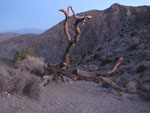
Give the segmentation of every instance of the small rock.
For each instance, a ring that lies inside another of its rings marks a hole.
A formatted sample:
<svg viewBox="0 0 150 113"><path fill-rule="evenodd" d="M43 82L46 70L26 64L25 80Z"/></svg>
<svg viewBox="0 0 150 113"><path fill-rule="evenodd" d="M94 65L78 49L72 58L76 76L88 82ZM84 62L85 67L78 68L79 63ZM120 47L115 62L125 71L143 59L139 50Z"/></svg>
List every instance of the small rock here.
<svg viewBox="0 0 150 113"><path fill-rule="evenodd" d="M131 80L133 81L129 81L129 82L126 86L128 89L137 90L137 85L138 85L136 80Z"/></svg>

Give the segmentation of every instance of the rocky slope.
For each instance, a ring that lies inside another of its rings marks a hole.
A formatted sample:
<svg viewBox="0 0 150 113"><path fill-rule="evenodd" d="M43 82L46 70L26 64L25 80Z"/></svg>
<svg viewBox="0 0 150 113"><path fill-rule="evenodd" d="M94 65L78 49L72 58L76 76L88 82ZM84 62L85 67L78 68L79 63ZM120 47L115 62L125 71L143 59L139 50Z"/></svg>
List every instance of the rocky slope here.
<svg viewBox="0 0 150 113"><path fill-rule="evenodd" d="M147 92L146 99L150 99L149 95L150 93L150 75L149 77L150 69L150 10L150 6L133 7L125 6L117 4L113 4L111 7L103 11L93 10L86 12L81 13L78 15L86 14L91 15L93 18L86 23L85 26L81 26L81 30L82 32L79 43L76 45L71 54L71 62L74 67L77 65L78 68L80 68L92 71L99 70L104 70L110 68L117 59L122 56L125 60L123 64L119 68L116 73L111 75L116 75L112 79L123 87L127 87L129 85L135 88L138 88ZM19 50L25 48L34 48L38 55L44 57L47 61L57 63L60 61L66 46L67 46L67 41L64 33L63 26L63 22L60 23L48 30L44 33L40 35L32 35L30 34L26 35L22 35L23 38L18 37L7 40L0 43L0 57L5 58L13 59L14 53ZM73 25L75 20L71 16L69 25L71 37L75 35Z"/></svg>
<svg viewBox="0 0 150 113"><path fill-rule="evenodd" d="M13 33L2 33L4 34L0 34L0 42L11 38L19 37L20 35L21 34Z"/></svg>
<svg viewBox="0 0 150 113"><path fill-rule="evenodd" d="M12 30L4 31L0 31L1 35L3 33L12 33L25 34L33 33L34 34L40 34L44 32L45 30L44 29L30 28L21 28L23 29Z"/></svg>
<svg viewBox="0 0 150 113"><path fill-rule="evenodd" d="M150 7L146 6L138 7L130 7L117 4L113 4L111 7L103 11L93 10L86 12L80 14L80 15L88 13L88 14L93 16L93 19L88 22L87 22L85 26L81 26L82 33L81 36L80 41L74 49L72 53L72 56L76 57L77 56L86 56L91 53L92 50L94 54L96 49L100 50L102 50L98 53L103 55L100 57L105 57L115 53L116 51L116 55L112 55L115 57L118 56L131 57L131 60L135 59L134 55L140 54L138 53L140 53L148 55L149 53L149 38L150 16L149 11L150 13ZM18 48L19 45L26 47L32 47L36 50L39 55L44 57L48 60L57 62L60 59L67 44L66 38L64 34L63 26L63 22L60 22L60 23L48 30L44 33L40 35L22 35L22 37L27 37L24 39L20 38L20 37L9 40L2 43L1 44L0 48L1 57L5 57L12 58L13 53L19 49L24 48L22 47ZM71 17L69 26L70 28L70 32L73 37L74 33L75 35L73 25L74 21L73 17ZM9 47L3 48L6 44ZM132 51L132 46L134 46ZM8 55L4 54L8 53ZM133 55L129 55L129 54L133 54ZM26 44L24 43L29 42ZM11 46L14 45L13 47ZM141 50L143 49L144 51Z"/></svg>

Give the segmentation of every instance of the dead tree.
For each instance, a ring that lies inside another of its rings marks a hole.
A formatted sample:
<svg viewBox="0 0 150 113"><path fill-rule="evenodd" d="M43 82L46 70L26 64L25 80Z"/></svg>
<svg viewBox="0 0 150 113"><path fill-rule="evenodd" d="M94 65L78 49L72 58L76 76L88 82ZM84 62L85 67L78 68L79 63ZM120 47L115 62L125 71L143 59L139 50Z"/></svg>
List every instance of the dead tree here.
<svg viewBox="0 0 150 113"><path fill-rule="evenodd" d="M80 23L85 24L86 20L91 19L92 19L92 16L88 15L81 16L77 16L74 11L72 7L70 5L67 10L61 9L59 11L63 12L65 16L64 24L64 28L65 34L67 38L68 42L68 46L67 46L61 63L57 65L48 65L47 67L45 66L43 67L45 71L44 81L39 85L43 86L45 85L49 82L47 81L54 81L60 79L63 81L63 78L64 76L69 78L73 80L81 80L97 82L103 81L105 82L113 88L119 92L133 93L137 93L137 91L131 90L124 88L119 87L119 86L112 81L105 77L108 76L115 71L118 66L123 62L123 58L119 58L119 59L115 65L114 65L112 69L105 72L100 72L98 71L94 72L90 72L76 69L70 70L66 68L68 66L69 62L69 56L72 50L72 49L76 44L79 40L79 39L81 32L79 26ZM73 39L69 33L68 28L69 17L70 18L69 14L69 10L71 10L75 19L76 19L74 26L76 34L75 35Z"/></svg>

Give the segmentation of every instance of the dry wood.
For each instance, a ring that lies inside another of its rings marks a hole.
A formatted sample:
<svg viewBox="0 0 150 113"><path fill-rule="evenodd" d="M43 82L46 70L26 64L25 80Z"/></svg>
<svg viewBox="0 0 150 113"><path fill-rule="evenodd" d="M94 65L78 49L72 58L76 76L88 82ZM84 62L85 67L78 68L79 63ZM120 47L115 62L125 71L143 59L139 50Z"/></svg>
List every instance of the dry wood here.
<svg viewBox="0 0 150 113"><path fill-rule="evenodd" d="M123 58L121 57L113 67L112 69L104 72L100 72L98 71L94 72L90 72L77 69L70 70L65 68L68 66L69 62L69 56L72 50L72 49L76 44L79 40L79 37L81 33L79 26L79 23L83 23L84 26L86 19L90 19L93 17L88 15L81 16L77 16L74 11L72 7L70 5L67 10L61 9L59 11L63 12L66 18L65 17L64 26L64 30L68 41L68 45L64 54L62 61L59 65L49 65L48 67L44 66L43 67L45 71L45 76L43 77L44 79L42 83L39 85L43 86L47 84L50 81L61 79L63 82L63 76L65 76L73 80L82 80L96 82L100 82L101 80L105 82L119 92L133 93L137 93L137 91L131 90L124 88L119 87L119 86L112 81L105 77L103 77L109 75L112 73L116 70L119 65L123 62ZM74 25L76 34L74 38L75 39L72 39L69 33L68 29L69 15L69 10L70 8L76 20ZM48 74L49 76L49 77L47 76Z"/></svg>
<svg viewBox="0 0 150 113"><path fill-rule="evenodd" d="M117 84L105 77L101 76L100 77L101 81L102 80L115 89L119 92L122 92L136 94L137 92L137 90L130 90L126 88L119 87Z"/></svg>
<svg viewBox="0 0 150 113"><path fill-rule="evenodd" d="M67 10L67 11L63 9L58 10L62 12L63 12L65 16L64 29L66 36L69 42L68 46L67 47L64 55L62 61L61 65L64 67L66 67L69 63L69 56L72 50L72 49L76 44L79 40L79 39L81 32L79 27L79 23L83 22L83 26L84 24L86 19L91 19L92 17L88 15L82 16L77 16L74 11L72 7L70 5ZM69 10L70 8L73 14L76 19L76 21L74 25L76 34L73 41L73 39L72 39L69 33L68 27L69 17Z"/></svg>

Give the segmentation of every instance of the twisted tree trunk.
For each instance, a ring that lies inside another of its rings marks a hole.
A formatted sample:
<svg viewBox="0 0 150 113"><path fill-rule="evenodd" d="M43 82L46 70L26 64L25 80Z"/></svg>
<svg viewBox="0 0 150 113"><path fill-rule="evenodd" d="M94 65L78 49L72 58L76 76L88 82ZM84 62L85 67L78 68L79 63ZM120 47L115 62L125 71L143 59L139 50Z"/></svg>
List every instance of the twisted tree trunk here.
<svg viewBox="0 0 150 113"><path fill-rule="evenodd" d="M105 82L113 88L119 92L133 93L137 93L137 91L131 90L124 88L119 87L119 86L112 81L105 77L106 76L107 76L114 72L117 68L123 61L123 60L122 56L113 67L112 69L105 72L98 72L100 71L92 72L84 71L76 69L70 70L65 68L69 65L69 56L71 52L73 47L76 45L79 40L79 39L81 32L79 26L80 23L84 23L82 24L84 25L87 19L92 19L92 16L87 15L81 16L77 16L74 11L72 7L70 5L67 10L61 9L59 11L63 12L65 16L64 26L64 30L68 41L68 45L66 48L66 50L62 59L62 61L60 64L56 65L49 65L48 67L44 66L43 67L45 71L44 81L39 85L43 86L45 85L50 81L54 81L60 79L63 81L63 77L65 76L73 80L81 80L97 82L103 81ZM69 33L68 29L69 15L69 9L72 11L73 15L76 20L74 25L76 34L74 38L73 39Z"/></svg>

